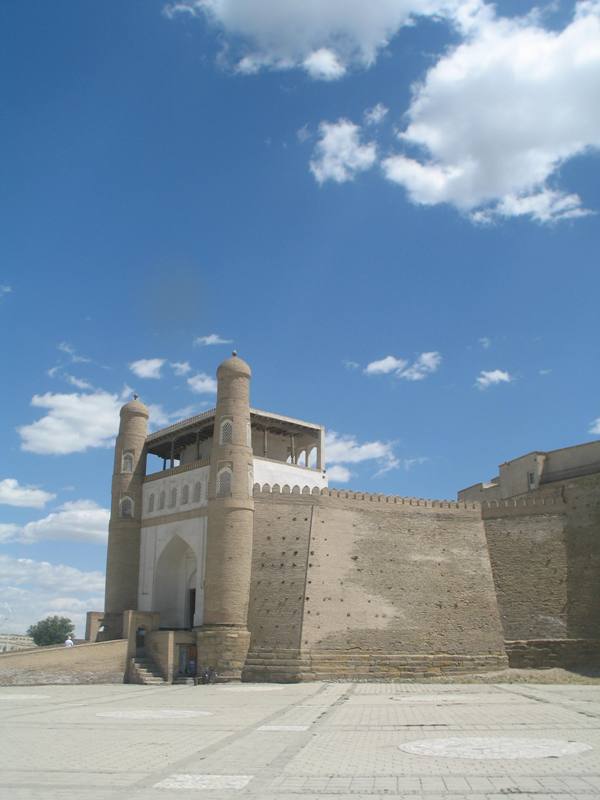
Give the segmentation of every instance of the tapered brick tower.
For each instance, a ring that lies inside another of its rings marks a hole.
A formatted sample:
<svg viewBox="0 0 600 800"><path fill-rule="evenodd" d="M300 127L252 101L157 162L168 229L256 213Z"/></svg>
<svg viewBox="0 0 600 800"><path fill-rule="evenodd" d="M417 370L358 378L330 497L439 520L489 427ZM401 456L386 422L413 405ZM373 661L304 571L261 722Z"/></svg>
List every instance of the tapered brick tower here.
<svg viewBox="0 0 600 800"><path fill-rule="evenodd" d="M222 363L217 370L218 388L210 466L208 497L208 532L204 604L204 623L197 636L199 664L215 668L219 680L239 680L249 647L250 639L247 623L250 586L254 513L253 488L253 458L251 442L249 391L251 371L248 365L235 354Z"/></svg>
<svg viewBox="0 0 600 800"><path fill-rule="evenodd" d="M135 398L121 408L119 433L115 445L115 456L112 482L111 505L107 558L106 585L104 624L104 639L120 638L122 634L122 615L124 611L137 609L138 583L142 504L142 487L145 471L144 447L146 438L149 413L145 405Z"/></svg>

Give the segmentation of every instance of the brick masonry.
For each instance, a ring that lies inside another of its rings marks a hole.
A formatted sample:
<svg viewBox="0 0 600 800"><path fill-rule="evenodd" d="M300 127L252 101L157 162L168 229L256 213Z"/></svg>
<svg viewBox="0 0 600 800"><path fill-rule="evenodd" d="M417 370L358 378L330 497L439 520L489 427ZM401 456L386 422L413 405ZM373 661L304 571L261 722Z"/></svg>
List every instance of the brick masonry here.
<svg viewBox="0 0 600 800"><path fill-rule="evenodd" d="M532 493L533 497L516 498L503 504L491 504L483 509L483 517L502 622L506 640L562 640L600 640L600 476L594 475L569 481Z"/></svg>
<svg viewBox="0 0 600 800"><path fill-rule="evenodd" d="M479 506L420 502L391 502L386 498L340 493L304 494L257 492L249 622L252 640L245 678L264 676L301 680L322 677L411 677L503 667L507 664L486 540Z"/></svg>
<svg viewBox="0 0 600 800"><path fill-rule="evenodd" d="M600 640L556 639L542 639L536 640L506 641L506 648L510 666L516 668L549 668L553 667L570 668L596 664L600 664Z"/></svg>
<svg viewBox="0 0 600 800"><path fill-rule="evenodd" d="M62 645L54 647L40 647L33 651L15 652L0 655L0 685L124 683L127 655L127 640L117 640L108 642L76 645L69 649Z"/></svg>
<svg viewBox="0 0 600 800"><path fill-rule="evenodd" d="M600 476L591 475L545 487L526 496L486 505L424 501L336 491L256 490L248 628L252 635L243 675L246 680L282 680L412 678L496 669L509 663L516 667L599 665L600 652ZM0 683L121 682L125 669L125 640L65 649L61 647L0 656Z"/></svg>

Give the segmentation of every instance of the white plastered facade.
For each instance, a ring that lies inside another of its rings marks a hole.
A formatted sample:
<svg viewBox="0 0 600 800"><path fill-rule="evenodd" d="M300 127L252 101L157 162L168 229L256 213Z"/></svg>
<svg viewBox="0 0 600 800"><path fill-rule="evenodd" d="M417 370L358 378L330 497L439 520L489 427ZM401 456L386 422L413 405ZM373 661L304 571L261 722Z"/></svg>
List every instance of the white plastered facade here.
<svg viewBox="0 0 600 800"><path fill-rule="evenodd" d="M203 515L191 519L164 523L142 529L140 561L140 572L138 606L141 611L160 612L161 628L184 628L201 625L203 621L203 604L206 546L207 516ZM190 590L195 591L195 602L192 621L190 603Z"/></svg>
<svg viewBox="0 0 600 800"><path fill-rule="evenodd" d="M262 485L267 484L271 487L277 483L280 487L288 485L292 488L298 485L301 489L307 486L311 489L316 488L327 488L328 481L324 470L318 470L272 460L254 457L254 482Z"/></svg>
<svg viewBox="0 0 600 800"><path fill-rule="evenodd" d="M138 607L141 611L160 612L161 628L185 628L202 625L207 529L206 507L209 467L201 467L147 482L143 488L143 508L141 538ZM199 513L189 518L169 521L166 516L195 511ZM160 495L164 492L164 507L160 508ZM152 518L157 518L157 525L147 525ZM154 496L153 510L150 510L150 496ZM194 608L191 607L193 590L195 597Z"/></svg>

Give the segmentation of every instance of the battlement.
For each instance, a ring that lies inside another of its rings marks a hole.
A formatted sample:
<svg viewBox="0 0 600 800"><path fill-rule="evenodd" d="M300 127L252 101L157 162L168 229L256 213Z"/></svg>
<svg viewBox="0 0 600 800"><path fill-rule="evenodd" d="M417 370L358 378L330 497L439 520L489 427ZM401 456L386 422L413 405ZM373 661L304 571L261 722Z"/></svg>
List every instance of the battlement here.
<svg viewBox="0 0 600 800"><path fill-rule="evenodd" d="M287 484L282 486L278 484L270 485L266 483L262 485L255 483L253 493L255 498L277 495L314 496L334 498L360 502L444 509L449 510L480 510L480 504L472 502L460 502L445 500L436 500L395 496L374 493L356 492L350 490L325 488L311 488L306 485L302 487L298 485L291 486Z"/></svg>
<svg viewBox="0 0 600 800"><path fill-rule="evenodd" d="M481 503L482 513L484 517L489 517L499 515L504 515L514 513L522 513L524 509L529 513L560 513L566 504L565 499L560 495L551 495L535 496L534 494L515 498L485 501Z"/></svg>

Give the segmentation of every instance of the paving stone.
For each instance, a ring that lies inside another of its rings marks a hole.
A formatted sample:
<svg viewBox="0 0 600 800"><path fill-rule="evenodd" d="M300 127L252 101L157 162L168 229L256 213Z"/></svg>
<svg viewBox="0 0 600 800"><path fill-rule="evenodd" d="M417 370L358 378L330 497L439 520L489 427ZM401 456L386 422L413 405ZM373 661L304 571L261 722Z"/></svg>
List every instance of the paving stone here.
<svg viewBox="0 0 600 800"><path fill-rule="evenodd" d="M204 797L208 800L229 800L237 796L250 800L378 800L392 797L396 800L587 800L600 798L600 710L600 686L471 685L310 683L306 684L153 687L124 685L44 686L42 692L0 688L0 798L14 800L137 800ZM458 747L485 739L479 758L463 758L456 752L439 753L439 742L450 739ZM484 747L496 742L517 744L516 751L496 757ZM521 744L533 742L539 746L529 759ZM559 750L543 753L539 745L560 742ZM423 742L420 755L399 747ZM584 747L561 749L565 743Z"/></svg>

